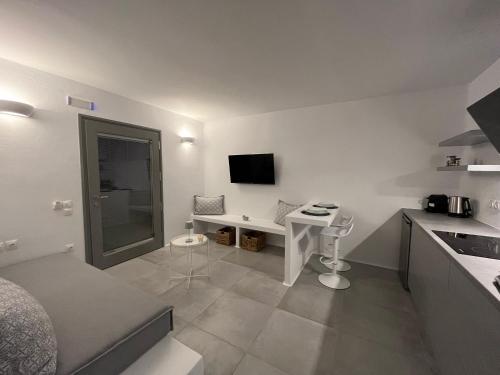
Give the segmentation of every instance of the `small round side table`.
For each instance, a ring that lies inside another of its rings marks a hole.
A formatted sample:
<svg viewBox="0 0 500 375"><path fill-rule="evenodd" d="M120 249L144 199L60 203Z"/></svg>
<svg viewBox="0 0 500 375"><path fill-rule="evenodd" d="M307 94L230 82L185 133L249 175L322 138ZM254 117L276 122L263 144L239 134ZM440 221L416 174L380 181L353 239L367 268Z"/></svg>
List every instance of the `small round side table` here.
<svg viewBox="0 0 500 375"><path fill-rule="evenodd" d="M187 288L189 288L191 279L198 277L210 277L209 246L209 240L207 236L200 234L194 234L190 236L184 235L176 236L170 240L170 251L172 255L172 248L173 246L182 248L186 248L189 252L187 255L189 259L189 270L187 274L182 276L175 276L170 279L182 279L187 278L188 280ZM202 246L206 246L207 266L207 274L193 274L193 249Z"/></svg>

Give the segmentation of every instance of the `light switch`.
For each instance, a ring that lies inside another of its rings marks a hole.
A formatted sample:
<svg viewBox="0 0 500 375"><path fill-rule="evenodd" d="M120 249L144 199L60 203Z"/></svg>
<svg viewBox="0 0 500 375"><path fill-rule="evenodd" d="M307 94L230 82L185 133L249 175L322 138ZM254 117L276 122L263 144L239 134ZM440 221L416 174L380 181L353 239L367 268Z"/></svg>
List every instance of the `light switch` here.
<svg viewBox="0 0 500 375"><path fill-rule="evenodd" d="M489 201L489 207L496 210L500 210L500 200L496 200L494 199Z"/></svg>
<svg viewBox="0 0 500 375"><path fill-rule="evenodd" d="M57 201L53 201L52 204L53 210L59 210L63 209L63 201L55 200Z"/></svg>

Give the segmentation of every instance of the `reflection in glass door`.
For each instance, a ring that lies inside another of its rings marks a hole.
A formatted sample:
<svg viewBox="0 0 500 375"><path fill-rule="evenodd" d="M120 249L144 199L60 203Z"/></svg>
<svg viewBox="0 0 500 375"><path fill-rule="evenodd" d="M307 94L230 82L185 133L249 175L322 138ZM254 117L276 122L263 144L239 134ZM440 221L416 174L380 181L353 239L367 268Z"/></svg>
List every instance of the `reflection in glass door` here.
<svg viewBox="0 0 500 375"><path fill-rule="evenodd" d="M108 267L158 248L163 245L162 215L160 169L160 135L157 131L81 115L82 150L86 173L84 188L87 200L87 211L86 229L88 260L93 264L101 268Z"/></svg>
<svg viewBox="0 0 500 375"><path fill-rule="evenodd" d="M103 250L107 252L124 246L128 244L150 239L154 236L152 218L151 183L150 172L151 162L150 155L151 151L149 141L118 138L106 135L98 135L98 144L100 180L100 192L103 240Z"/></svg>

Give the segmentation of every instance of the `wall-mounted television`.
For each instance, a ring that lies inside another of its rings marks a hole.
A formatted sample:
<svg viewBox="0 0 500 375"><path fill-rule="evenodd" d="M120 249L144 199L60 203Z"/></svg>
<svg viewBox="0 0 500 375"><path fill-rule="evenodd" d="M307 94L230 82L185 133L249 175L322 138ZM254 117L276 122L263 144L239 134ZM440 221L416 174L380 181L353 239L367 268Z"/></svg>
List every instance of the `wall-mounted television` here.
<svg viewBox="0 0 500 375"><path fill-rule="evenodd" d="M275 184L274 161L274 156L271 152L267 154L257 154L235 155L228 155L229 162L230 174L231 183L262 184Z"/></svg>

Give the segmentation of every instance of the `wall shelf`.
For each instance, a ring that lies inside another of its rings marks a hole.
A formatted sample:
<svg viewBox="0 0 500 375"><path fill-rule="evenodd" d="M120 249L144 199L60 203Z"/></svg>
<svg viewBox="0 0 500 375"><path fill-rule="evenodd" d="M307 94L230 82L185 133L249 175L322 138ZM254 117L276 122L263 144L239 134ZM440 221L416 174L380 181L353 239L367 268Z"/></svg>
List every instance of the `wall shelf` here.
<svg viewBox="0 0 500 375"><path fill-rule="evenodd" d="M480 130L470 130L440 142L438 147L461 146L466 146L475 145L483 143L490 142L489 141L485 134Z"/></svg>
<svg viewBox="0 0 500 375"><path fill-rule="evenodd" d="M437 170L440 171L458 171L479 172L500 172L500 165L462 165L460 166L448 166L438 167Z"/></svg>

